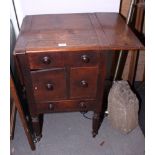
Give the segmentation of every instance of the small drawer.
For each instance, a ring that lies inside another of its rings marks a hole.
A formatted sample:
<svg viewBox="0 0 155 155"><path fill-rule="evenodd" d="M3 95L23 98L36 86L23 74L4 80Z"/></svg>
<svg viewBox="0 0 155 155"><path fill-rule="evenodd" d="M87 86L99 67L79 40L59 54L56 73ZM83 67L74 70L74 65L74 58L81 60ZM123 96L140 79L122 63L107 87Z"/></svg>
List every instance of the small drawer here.
<svg viewBox="0 0 155 155"><path fill-rule="evenodd" d="M36 102L47 101L62 99L65 99L66 97L66 82L65 69L45 69L47 70L31 71L31 74L32 82L34 97Z"/></svg>
<svg viewBox="0 0 155 155"><path fill-rule="evenodd" d="M95 106L95 100L60 100L62 101L48 102L41 102L36 104L37 108L37 112L40 113L59 112L64 112L79 111L83 112L91 110L93 110Z"/></svg>
<svg viewBox="0 0 155 155"><path fill-rule="evenodd" d="M63 53L61 52L32 52L34 53L30 52L27 52L28 60L30 68L30 69L34 70L32 69L42 69L54 67L63 67L64 65Z"/></svg>
<svg viewBox="0 0 155 155"><path fill-rule="evenodd" d="M74 52L70 53L70 51L66 58L67 60L67 57L69 61L68 61L70 66L88 66L97 65L99 61L99 53L94 51L95 52L91 51L93 52L87 51L89 52Z"/></svg>
<svg viewBox="0 0 155 155"><path fill-rule="evenodd" d="M98 67L73 67L75 68L71 68L70 75L70 98L82 98L80 97L87 98L92 98L92 99L96 97L97 86L98 74Z"/></svg>

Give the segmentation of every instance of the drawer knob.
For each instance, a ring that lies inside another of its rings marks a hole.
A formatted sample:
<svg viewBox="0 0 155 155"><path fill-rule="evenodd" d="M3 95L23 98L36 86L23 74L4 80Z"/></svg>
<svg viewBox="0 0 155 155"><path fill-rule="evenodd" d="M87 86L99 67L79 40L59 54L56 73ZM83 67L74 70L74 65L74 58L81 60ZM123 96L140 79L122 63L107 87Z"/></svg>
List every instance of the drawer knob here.
<svg viewBox="0 0 155 155"><path fill-rule="evenodd" d="M46 56L44 58L43 56L42 62L45 64L50 64L51 62L51 61L50 57Z"/></svg>
<svg viewBox="0 0 155 155"><path fill-rule="evenodd" d="M49 105L49 110L53 110L54 108L54 106L51 102Z"/></svg>
<svg viewBox="0 0 155 155"><path fill-rule="evenodd" d="M89 87L88 86L88 82L84 80L83 79L80 83L81 86L85 88Z"/></svg>
<svg viewBox="0 0 155 155"><path fill-rule="evenodd" d="M49 83L47 83L46 86L47 90L51 90L51 92L54 88L53 84Z"/></svg>
<svg viewBox="0 0 155 155"><path fill-rule="evenodd" d="M89 61L89 57L86 55L82 55L81 58L84 63L88 63Z"/></svg>

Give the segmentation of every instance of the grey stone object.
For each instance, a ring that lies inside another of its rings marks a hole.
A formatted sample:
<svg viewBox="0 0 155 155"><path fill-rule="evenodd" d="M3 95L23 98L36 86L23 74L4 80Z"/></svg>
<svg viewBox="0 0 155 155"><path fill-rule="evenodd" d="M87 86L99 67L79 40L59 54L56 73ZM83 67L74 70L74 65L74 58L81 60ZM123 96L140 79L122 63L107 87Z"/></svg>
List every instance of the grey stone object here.
<svg viewBox="0 0 155 155"><path fill-rule="evenodd" d="M136 95L134 94L129 85L127 81L116 81L110 90L108 98L108 110L109 114L108 116L110 123L112 126L114 128L120 131L125 134L128 133L138 126L138 118L139 102Z"/></svg>

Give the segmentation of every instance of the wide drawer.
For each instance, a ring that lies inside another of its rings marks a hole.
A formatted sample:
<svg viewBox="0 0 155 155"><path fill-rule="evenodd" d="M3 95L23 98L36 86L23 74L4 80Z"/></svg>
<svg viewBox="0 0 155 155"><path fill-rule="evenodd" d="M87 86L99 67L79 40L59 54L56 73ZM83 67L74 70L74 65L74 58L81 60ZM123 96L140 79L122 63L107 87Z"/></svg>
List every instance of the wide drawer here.
<svg viewBox="0 0 155 155"><path fill-rule="evenodd" d="M85 98L89 98L93 99L96 98L97 85L98 77L98 68L97 66L95 67L79 67L71 68L70 73L70 98L81 98L81 97Z"/></svg>
<svg viewBox="0 0 155 155"><path fill-rule="evenodd" d="M63 67L64 65L64 57L62 52L27 52L28 60L30 69L44 69L54 67Z"/></svg>
<svg viewBox="0 0 155 155"><path fill-rule="evenodd" d="M62 101L46 102L38 103L36 104L37 110L38 113L42 113L55 112L64 112L77 111L81 111L81 112L93 110L95 106L95 102L97 101L93 100L60 100Z"/></svg>
<svg viewBox="0 0 155 155"><path fill-rule="evenodd" d="M49 101L59 99L65 99L66 97L66 82L65 69L61 68L59 69L51 69L35 71L31 71L32 82L34 95L35 99L36 102L45 101Z"/></svg>

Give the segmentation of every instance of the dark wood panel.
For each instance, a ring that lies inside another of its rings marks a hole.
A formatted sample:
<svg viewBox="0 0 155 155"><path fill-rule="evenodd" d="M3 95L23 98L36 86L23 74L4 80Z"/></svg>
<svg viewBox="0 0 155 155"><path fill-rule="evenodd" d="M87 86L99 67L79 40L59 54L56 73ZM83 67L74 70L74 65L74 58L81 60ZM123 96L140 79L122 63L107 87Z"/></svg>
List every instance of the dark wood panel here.
<svg viewBox="0 0 155 155"><path fill-rule="evenodd" d="M41 101L49 101L59 99L65 99L66 97L66 76L65 69L49 69L49 70L31 71L32 83L33 87L33 91L35 99L36 102Z"/></svg>
<svg viewBox="0 0 155 155"><path fill-rule="evenodd" d="M24 51L21 51L21 53L16 55L15 54L16 63L17 61L16 66L18 66L19 70L18 75L19 73L22 78L22 81L24 92L23 89L21 93L24 97L26 94L26 99L27 97L29 111L31 115L35 114L36 110L35 102L33 92L32 84L32 80L30 74L30 70L28 66L29 66L28 64L28 60L25 54L24 55Z"/></svg>
<svg viewBox="0 0 155 155"><path fill-rule="evenodd" d="M75 13L73 14L60 14L40 15L36 15L32 16L32 22L30 31L34 31L41 30L45 31L46 30L51 30L60 29L58 30L64 29L72 29L76 30L81 29L85 27L92 29L92 26L90 21L88 17L88 14L79 13Z"/></svg>
<svg viewBox="0 0 155 155"><path fill-rule="evenodd" d="M90 98L94 98L96 97L97 83L98 72L98 68L97 66L95 67L83 67L75 68L71 68L70 75L70 98L79 98L83 97L88 98L86 97Z"/></svg>
<svg viewBox="0 0 155 155"><path fill-rule="evenodd" d="M65 100L59 101L47 102L37 103L37 112L39 113L43 113L47 112L45 113L56 112L64 112L81 111L81 112L86 111L93 110L93 109L95 106L96 101L94 100L88 100L84 99L86 100Z"/></svg>
<svg viewBox="0 0 155 155"><path fill-rule="evenodd" d="M117 50L121 50L142 49L144 48L140 41L138 39L131 30L129 26L128 26L123 18L117 13L96 13L98 20L102 26L102 28L105 33L106 37L109 41L109 47L112 49ZM102 48L104 48L103 46Z"/></svg>
<svg viewBox="0 0 155 155"><path fill-rule="evenodd" d="M26 27L22 29L23 31L22 30L23 41L27 43L23 44L22 44L26 50L36 50L36 47L38 50L49 49L54 49L58 51L60 51L64 49L69 49L67 50L74 49L79 49L92 48L96 49L98 46L98 42L97 37L90 20L88 14L81 14L77 13L79 14L66 14L40 15L28 16L23 20L29 21L29 23L30 27ZM66 46L59 46L59 44L66 44ZM22 42L22 39L20 39L19 42ZM23 23L28 23L24 21Z"/></svg>
<svg viewBox="0 0 155 155"><path fill-rule="evenodd" d="M42 50L61 51L72 51L89 49L92 50L98 50L99 48L102 50L117 50L140 49L144 48L142 44L139 41L131 30L126 24L123 18L117 13L97 13L95 14L91 13L86 14L67 14L61 15L63 14L51 15L38 15L28 16L24 19L21 33L19 34L20 39L17 40L16 51L20 52L20 49L24 49L30 51ZM63 44L63 46L59 46L59 44Z"/></svg>

